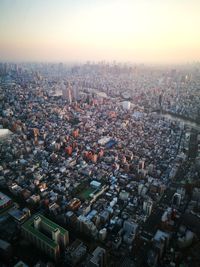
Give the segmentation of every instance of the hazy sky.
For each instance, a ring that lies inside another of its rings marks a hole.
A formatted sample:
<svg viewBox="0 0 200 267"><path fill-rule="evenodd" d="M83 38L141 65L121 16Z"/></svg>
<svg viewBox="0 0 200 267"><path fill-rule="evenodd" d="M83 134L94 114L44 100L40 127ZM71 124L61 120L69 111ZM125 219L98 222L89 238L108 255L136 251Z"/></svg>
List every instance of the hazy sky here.
<svg viewBox="0 0 200 267"><path fill-rule="evenodd" d="M200 60L200 0L0 0L0 60L23 61L74 61L97 60L110 60L155 63L175 63L188 62Z"/></svg>

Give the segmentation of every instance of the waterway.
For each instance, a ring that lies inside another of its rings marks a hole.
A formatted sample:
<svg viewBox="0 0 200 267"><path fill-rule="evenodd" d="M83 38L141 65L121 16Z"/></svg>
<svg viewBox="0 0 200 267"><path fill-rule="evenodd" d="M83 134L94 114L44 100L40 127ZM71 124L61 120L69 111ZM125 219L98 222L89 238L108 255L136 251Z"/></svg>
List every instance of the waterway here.
<svg viewBox="0 0 200 267"><path fill-rule="evenodd" d="M158 114L163 117L174 121L178 121L184 125L184 126L188 126L196 130L200 131L200 124L196 122L192 121L189 119L183 118L174 114L166 112L161 113L159 112L155 112Z"/></svg>

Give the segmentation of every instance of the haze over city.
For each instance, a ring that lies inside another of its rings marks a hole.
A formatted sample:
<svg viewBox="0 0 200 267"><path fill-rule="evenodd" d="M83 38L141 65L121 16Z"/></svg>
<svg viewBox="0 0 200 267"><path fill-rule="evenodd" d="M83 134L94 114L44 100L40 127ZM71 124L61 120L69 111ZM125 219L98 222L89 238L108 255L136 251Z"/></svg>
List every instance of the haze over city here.
<svg viewBox="0 0 200 267"><path fill-rule="evenodd" d="M171 0L167 1L153 0L143 0L139 1L133 0L110 0L104 1L92 0L58 1L48 0L41 1L37 0L33 1L20 0L1 0L0 5L0 58L4 61L45 61L82 62L87 60L126 61L140 63L183 63L197 61L200 59L200 37L199 33L200 19L199 13L200 9L200 1L196 0Z"/></svg>
<svg viewBox="0 0 200 267"><path fill-rule="evenodd" d="M200 267L200 84L200 0L0 0L0 267Z"/></svg>

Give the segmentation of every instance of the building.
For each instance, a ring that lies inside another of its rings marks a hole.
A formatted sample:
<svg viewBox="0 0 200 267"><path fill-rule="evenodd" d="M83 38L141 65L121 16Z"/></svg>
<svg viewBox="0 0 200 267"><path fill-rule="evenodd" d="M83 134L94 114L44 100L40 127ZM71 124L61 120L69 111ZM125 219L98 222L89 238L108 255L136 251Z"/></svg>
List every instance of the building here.
<svg viewBox="0 0 200 267"><path fill-rule="evenodd" d="M93 252L91 257L86 266L89 267L101 267L106 266L106 253L105 249L101 248L102 247L97 247Z"/></svg>
<svg viewBox="0 0 200 267"><path fill-rule="evenodd" d="M104 241L106 238L107 234L107 230L108 229L104 228L100 230L99 233L99 239L100 241Z"/></svg>
<svg viewBox="0 0 200 267"><path fill-rule="evenodd" d="M69 262L72 266L76 266L80 261L82 261L87 252L87 248L84 244L84 243L77 239L72 243L72 245L67 249L66 254L66 260L68 264Z"/></svg>
<svg viewBox="0 0 200 267"><path fill-rule="evenodd" d="M22 261L19 261L18 263L13 266L16 267L27 267L29 266Z"/></svg>
<svg viewBox="0 0 200 267"><path fill-rule="evenodd" d="M13 220L20 224L24 222L25 220L29 218L31 214L29 209L27 208L22 209L24 210L17 209L13 209L8 212L9 215L12 219L13 217Z"/></svg>
<svg viewBox="0 0 200 267"><path fill-rule="evenodd" d="M72 211L68 211L65 215L66 219L66 222L67 224L75 227L77 223L77 218L76 214Z"/></svg>
<svg viewBox="0 0 200 267"><path fill-rule="evenodd" d="M0 140L2 141L10 137L11 134L12 136L12 132L8 129L0 129Z"/></svg>
<svg viewBox="0 0 200 267"><path fill-rule="evenodd" d="M192 192L192 200L195 201L200 201L200 189L195 187Z"/></svg>
<svg viewBox="0 0 200 267"><path fill-rule="evenodd" d="M62 86L62 92L63 98L67 100L70 105L72 102L72 87L68 81L68 83L66 87L64 86Z"/></svg>
<svg viewBox="0 0 200 267"><path fill-rule="evenodd" d="M93 235L91 236L96 237L98 233L98 231L94 223L85 216L81 215L78 218L77 226L79 231L87 235Z"/></svg>
<svg viewBox="0 0 200 267"><path fill-rule="evenodd" d="M129 197L129 193L124 190L122 190L119 195L119 198L124 201L127 201Z"/></svg>
<svg viewBox="0 0 200 267"><path fill-rule="evenodd" d="M139 173L144 169L145 165L145 160L140 160L138 164L138 173Z"/></svg>
<svg viewBox="0 0 200 267"><path fill-rule="evenodd" d="M92 182L91 180L90 186L94 188L100 188L101 184L100 182L93 180Z"/></svg>
<svg viewBox="0 0 200 267"><path fill-rule="evenodd" d="M149 216L151 213L153 205L153 202L150 200L145 200L143 203L143 210L146 215Z"/></svg>
<svg viewBox="0 0 200 267"><path fill-rule="evenodd" d="M137 224L133 221L129 220L125 220L123 226L123 230L126 232L134 232L132 233L136 234L138 228L138 224Z"/></svg>
<svg viewBox="0 0 200 267"><path fill-rule="evenodd" d="M4 240L0 239L0 259L4 261L5 263L9 261L9 260L12 256L12 249L11 244ZM0 262L2 263L1 260Z"/></svg>
<svg viewBox="0 0 200 267"><path fill-rule="evenodd" d="M158 251L159 258L162 258L163 255L166 250L167 246L168 247L170 239L170 234L168 232L160 231L162 230L157 230L157 231L153 238L154 248L156 248L157 253Z"/></svg>
<svg viewBox="0 0 200 267"><path fill-rule="evenodd" d="M1 192L0 193L0 211L7 207L11 206L12 204L12 200L7 196Z"/></svg>
<svg viewBox="0 0 200 267"><path fill-rule="evenodd" d="M81 201L79 199L75 198L74 198L69 202L68 207L69 209L73 211L78 209L81 205Z"/></svg>
<svg viewBox="0 0 200 267"><path fill-rule="evenodd" d="M181 194L177 193L175 193L172 198L172 204L176 206L180 206L181 200Z"/></svg>
<svg viewBox="0 0 200 267"><path fill-rule="evenodd" d="M138 231L138 224L137 224L133 221L129 220L125 220L123 226L124 235L123 238L124 242L130 245L132 244Z"/></svg>
<svg viewBox="0 0 200 267"><path fill-rule="evenodd" d="M22 228L22 232L25 238L27 238L30 242L34 244L52 258L56 260L57 260L60 254L60 250L63 248L64 249L69 242L69 238L68 231L53 222L42 215L38 214L27 221L23 224Z"/></svg>
<svg viewBox="0 0 200 267"><path fill-rule="evenodd" d="M131 106L131 102L129 101L123 101L122 104L123 109L126 110L130 110Z"/></svg>

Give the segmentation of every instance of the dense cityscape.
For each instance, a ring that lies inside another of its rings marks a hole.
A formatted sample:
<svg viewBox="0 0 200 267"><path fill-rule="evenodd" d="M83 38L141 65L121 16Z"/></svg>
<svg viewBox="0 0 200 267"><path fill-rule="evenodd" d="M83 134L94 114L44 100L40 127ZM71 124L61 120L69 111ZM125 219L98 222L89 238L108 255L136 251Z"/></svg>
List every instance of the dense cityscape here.
<svg viewBox="0 0 200 267"><path fill-rule="evenodd" d="M200 120L200 63L177 65L152 65L111 62L88 62L81 64L51 63L0 63L0 229L0 266L55 266L106 267L110 266L129 267L200 267Z"/></svg>

